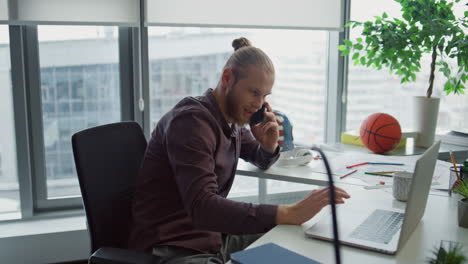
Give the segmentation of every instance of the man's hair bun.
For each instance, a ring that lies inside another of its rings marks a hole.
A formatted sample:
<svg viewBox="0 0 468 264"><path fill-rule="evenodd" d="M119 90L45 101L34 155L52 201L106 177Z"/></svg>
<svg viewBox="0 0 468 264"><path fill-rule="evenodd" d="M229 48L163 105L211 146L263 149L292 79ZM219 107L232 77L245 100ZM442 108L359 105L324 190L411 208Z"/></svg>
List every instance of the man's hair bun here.
<svg viewBox="0 0 468 264"><path fill-rule="evenodd" d="M237 50L243 47L247 47L252 46L250 41L246 38L242 37L234 40L233 39L232 46L234 49L234 51L238 51Z"/></svg>

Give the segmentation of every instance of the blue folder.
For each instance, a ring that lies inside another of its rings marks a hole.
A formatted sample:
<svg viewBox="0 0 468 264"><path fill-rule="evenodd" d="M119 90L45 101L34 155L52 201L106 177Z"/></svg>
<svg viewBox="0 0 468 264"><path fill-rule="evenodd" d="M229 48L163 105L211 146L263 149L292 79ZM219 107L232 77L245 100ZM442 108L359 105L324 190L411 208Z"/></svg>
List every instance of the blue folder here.
<svg viewBox="0 0 468 264"><path fill-rule="evenodd" d="M273 264L317 264L320 262L317 262L273 243L268 243L263 245L253 248L241 251L231 254L231 261L236 264L260 264L264 263Z"/></svg>

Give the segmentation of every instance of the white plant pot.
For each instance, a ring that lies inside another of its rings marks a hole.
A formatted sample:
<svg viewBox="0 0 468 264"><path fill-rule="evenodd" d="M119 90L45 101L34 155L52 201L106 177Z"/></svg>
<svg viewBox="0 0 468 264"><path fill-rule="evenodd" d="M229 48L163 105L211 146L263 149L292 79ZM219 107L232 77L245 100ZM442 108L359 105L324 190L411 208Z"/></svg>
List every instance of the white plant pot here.
<svg viewBox="0 0 468 264"><path fill-rule="evenodd" d="M414 99L414 119L415 129L419 134L416 140L416 146L423 147L430 147L434 141L437 124L438 114L439 112L440 98L428 98L424 96L415 96Z"/></svg>

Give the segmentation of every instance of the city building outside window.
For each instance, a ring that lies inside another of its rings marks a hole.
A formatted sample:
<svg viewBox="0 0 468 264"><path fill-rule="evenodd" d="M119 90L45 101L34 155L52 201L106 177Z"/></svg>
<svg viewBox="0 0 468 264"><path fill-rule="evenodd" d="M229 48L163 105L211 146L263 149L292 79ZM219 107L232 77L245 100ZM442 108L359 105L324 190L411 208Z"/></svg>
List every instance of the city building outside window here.
<svg viewBox="0 0 468 264"><path fill-rule="evenodd" d="M71 134L86 128L108 123L120 121L120 95L117 27L87 26L38 26L42 111L44 142L47 182L47 198L53 198L80 195L71 145Z"/></svg>

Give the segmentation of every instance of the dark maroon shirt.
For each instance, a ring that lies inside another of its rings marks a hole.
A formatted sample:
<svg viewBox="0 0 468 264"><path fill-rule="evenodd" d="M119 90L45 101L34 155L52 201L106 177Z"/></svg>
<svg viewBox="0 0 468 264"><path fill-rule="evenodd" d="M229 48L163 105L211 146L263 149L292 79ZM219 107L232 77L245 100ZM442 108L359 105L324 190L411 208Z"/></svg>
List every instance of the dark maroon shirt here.
<svg viewBox="0 0 468 264"><path fill-rule="evenodd" d="M277 205L259 205L237 202L226 199L233 182L239 157L264 169L273 164L279 156L278 149L274 154L264 151L249 130L234 125L230 127L224 118L211 89L202 96L185 98L170 111L162 117L152 134L144 159L138 180L133 205L133 224L130 237L129 247L146 251L154 247L167 245L187 248L209 253L219 252L221 245L221 233L234 234L245 234L265 232L275 226Z"/></svg>

